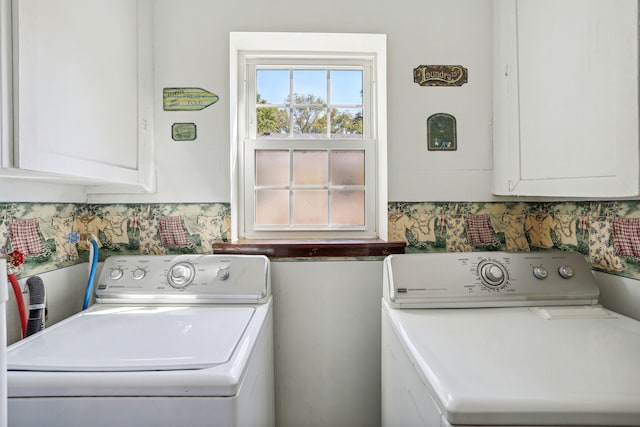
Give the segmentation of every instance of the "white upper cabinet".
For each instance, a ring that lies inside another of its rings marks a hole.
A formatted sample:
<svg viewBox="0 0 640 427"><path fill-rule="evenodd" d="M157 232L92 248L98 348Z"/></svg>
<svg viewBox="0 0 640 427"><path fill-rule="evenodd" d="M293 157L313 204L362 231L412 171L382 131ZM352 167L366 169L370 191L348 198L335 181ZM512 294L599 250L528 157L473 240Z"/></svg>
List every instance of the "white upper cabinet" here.
<svg viewBox="0 0 640 427"><path fill-rule="evenodd" d="M13 46L13 145L12 166L17 169L68 177L90 184L119 184L105 191L121 191L126 188L149 191L154 185L153 144L152 0L59 0L14 0L12 4Z"/></svg>
<svg viewBox="0 0 640 427"><path fill-rule="evenodd" d="M638 113L638 0L494 0L494 190L494 194L505 195L576 197L621 197L640 195Z"/></svg>

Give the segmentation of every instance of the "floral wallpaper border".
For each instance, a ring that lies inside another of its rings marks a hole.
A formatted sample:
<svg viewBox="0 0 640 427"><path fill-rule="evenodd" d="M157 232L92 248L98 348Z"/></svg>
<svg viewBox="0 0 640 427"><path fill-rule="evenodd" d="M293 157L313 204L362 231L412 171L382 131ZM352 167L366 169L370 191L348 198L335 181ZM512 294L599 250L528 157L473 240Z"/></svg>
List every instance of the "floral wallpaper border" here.
<svg viewBox="0 0 640 427"><path fill-rule="evenodd" d="M405 241L407 252L523 251L557 250L576 251L584 254L593 269L640 280L640 201L579 202L391 202L388 209L389 239ZM100 260L114 254L212 253L215 242L228 241L230 236L230 207L228 203L186 204L67 204L42 203L0 203L0 253L8 253L17 248L26 255L25 262L17 273L24 275L36 274L88 261L89 253L88 235L93 234L98 238Z"/></svg>
<svg viewBox="0 0 640 427"><path fill-rule="evenodd" d="M635 201L586 202L468 202L462 203L394 202L389 204L389 239L406 241L408 252L526 251L559 250L583 253L593 269L640 280L640 201Z"/></svg>
<svg viewBox="0 0 640 427"><path fill-rule="evenodd" d="M92 233L98 240L100 261L113 254L153 254L212 253L214 242L228 241L230 226L230 206L223 203L201 204L112 204L99 205L33 203L0 203L0 253L10 253L16 248L27 255L18 274L29 275L57 269L88 261L90 248L87 239Z"/></svg>

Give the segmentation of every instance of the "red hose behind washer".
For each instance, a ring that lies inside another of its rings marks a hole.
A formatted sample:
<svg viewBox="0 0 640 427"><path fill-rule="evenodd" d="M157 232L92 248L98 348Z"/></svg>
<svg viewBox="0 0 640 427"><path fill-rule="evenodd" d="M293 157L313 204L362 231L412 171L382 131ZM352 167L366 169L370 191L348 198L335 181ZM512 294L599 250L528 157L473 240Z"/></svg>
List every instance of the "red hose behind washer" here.
<svg viewBox="0 0 640 427"><path fill-rule="evenodd" d="M21 326L21 337L24 338L26 333L27 321L27 313L25 305L20 286L14 274L8 274L8 277L12 285L13 290L15 295L19 313Z"/></svg>

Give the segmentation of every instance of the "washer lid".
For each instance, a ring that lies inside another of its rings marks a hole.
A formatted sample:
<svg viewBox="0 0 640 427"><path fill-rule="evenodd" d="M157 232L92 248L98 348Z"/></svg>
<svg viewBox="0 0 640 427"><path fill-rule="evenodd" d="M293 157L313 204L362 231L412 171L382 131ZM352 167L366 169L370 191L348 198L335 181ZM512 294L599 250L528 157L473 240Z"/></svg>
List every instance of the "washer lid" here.
<svg viewBox="0 0 640 427"><path fill-rule="evenodd" d="M116 307L103 306L76 315L10 347L6 357L8 370L57 371L144 371L198 369L223 364L231 359L238 343L252 318L256 308L247 306L215 307L158 306Z"/></svg>

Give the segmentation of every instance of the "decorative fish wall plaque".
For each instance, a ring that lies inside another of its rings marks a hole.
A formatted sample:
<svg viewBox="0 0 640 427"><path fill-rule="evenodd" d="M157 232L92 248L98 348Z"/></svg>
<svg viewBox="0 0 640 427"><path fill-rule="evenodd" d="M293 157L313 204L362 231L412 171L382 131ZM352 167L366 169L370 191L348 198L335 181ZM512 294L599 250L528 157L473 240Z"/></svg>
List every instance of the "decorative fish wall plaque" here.
<svg viewBox="0 0 640 427"><path fill-rule="evenodd" d="M194 111L201 110L215 103L219 100L219 97L215 94L200 88L163 88L163 109L166 111Z"/></svg>

